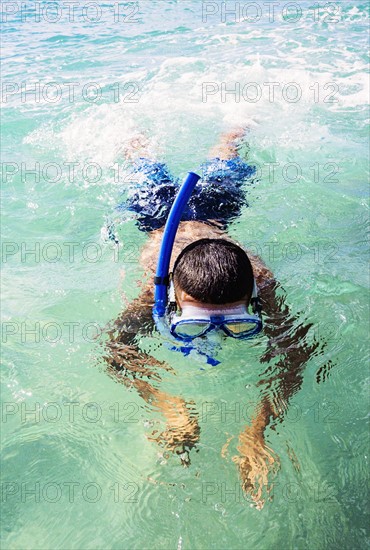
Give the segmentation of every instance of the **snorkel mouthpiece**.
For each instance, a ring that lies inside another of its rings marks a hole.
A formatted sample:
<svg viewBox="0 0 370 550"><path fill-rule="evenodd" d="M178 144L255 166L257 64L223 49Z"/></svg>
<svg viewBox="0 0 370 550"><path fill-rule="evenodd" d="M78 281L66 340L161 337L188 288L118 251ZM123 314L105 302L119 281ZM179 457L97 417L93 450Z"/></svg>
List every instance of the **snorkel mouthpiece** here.
<svg viewBox="0 0 370 550"><path fill-rule="evenodd" d="M166 312L168 297L167 289L169 282L169 266L175 237L181 218L182 214L187 203L200 176L192 172L189 172L178 193L171 208L164 230L157 266L156 275L154 281L155 285L153 315L159 317L163 317Z"/></svg>

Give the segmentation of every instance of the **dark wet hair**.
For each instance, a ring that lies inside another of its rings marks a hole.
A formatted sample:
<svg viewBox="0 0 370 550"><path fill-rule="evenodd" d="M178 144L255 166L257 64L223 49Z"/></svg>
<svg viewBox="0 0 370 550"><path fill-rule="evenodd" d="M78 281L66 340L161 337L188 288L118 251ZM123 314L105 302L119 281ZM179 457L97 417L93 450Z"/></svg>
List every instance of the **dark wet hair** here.
<svg viewBox="0 0 370 550"><path fill-rule="evenodd" d="M233 242L223 239L214 239L204 238L192 243L182 250L175 262L173 270L173 276L175 289L180 288L196 300L208 304L222 304L235 302L241 300L245 295L249 300L252 294L254 281L253 270L249 259L245 251Z"/></svg>

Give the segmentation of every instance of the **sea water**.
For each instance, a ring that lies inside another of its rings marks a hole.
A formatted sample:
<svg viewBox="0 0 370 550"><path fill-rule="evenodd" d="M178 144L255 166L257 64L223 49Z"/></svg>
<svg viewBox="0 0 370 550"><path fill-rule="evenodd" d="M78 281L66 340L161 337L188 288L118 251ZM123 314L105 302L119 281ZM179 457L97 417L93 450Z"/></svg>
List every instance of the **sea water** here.
<svg viewBox="0 0 370 550"><path fill-rule="evenodd" d="M2 294L2 547L11 549L100 548L208 549L367 548L368 394L368 243L365 236L368 219L368 150L367 3L353 0L333 2L219 2L142 0L137 2L54 2L3 2L2 147ZM137 260L147 237L128 216L121 219L116 209L129 185L126 151L130 140L142 132L150 137L149 155L166 162L176 176L183 178L188 170L197 171L222 132L241 126L248 128L249 159L258 169L258 178L248 190L248 206L229 229L230 236L262 257L282 286L296 326L312 324L306 341L326 342L325 348L307 360L300 389L293 394L283 421L265 433L266 442L280 458L280 470L270 478L270 495L261 511L244 495L232 456L237 454L238 435L250 423L262 392L259 383L267 367L259 361L267 342L264 336L250 343L225 342L216 367L205 366L166 349L157 335L143 337L139 345L174 368L177 375L163 375L162 388L193 402L201 430L198 452L192 451L189 469L146 438L155 429L164 430L165 420L133 391L107 376L104 341L107 326L139 293L144 270ZM118 244L107 238L107 220L115 222ZM222 457L221 448L230 439L229 453Z"/></svg>

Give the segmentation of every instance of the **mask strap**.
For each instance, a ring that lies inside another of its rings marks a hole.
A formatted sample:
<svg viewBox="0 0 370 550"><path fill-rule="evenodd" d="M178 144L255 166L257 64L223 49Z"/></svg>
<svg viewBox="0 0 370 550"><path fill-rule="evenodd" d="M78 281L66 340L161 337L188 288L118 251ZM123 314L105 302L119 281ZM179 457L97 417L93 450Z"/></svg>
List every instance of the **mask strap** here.
<svg viewBox="0 0 370 550"><path fill-rule="evenodd" d="M254 278L253 289L252 294L250 302L252 307L253 314L261 314L262 308L260 302L260 298L258 294L258 289ZM172 276L172 272L169 277L169 281L168 300L170 310L176 310L177 308L174 285Z"/></svg>
<svg viewBox="0 0 370 550"><path fill-rule="evenodd" d="M258 291L255 279L254 279L252 295L251 298L258 298Z"/></svg>
<svg viewBox="0 0 370 550"><path fill-rule="evenodd" d="M169 278L168 299L168 309L171 311L175 311L177 310L177 306L175 294L175 290L172 275L172 273L170 273Z"/></svg>
<svg viewBox="0 0 370 550"><path fill-rule="evenodd" d="M260 315L261 311L262 311L262 307L260 303L260 298L258 294L258 289L256 284L256 280L254 278L253 289L252 294L250 302L252 307L252 310L255 315Z"/></svg>

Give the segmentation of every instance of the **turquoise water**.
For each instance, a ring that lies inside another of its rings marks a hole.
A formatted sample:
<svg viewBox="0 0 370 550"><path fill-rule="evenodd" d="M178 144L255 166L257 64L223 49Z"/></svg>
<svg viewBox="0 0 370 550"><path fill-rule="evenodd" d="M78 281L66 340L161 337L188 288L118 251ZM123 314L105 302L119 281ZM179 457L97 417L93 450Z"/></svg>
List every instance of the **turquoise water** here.
<svg viewBox="0 0 370 550"><path fill-rule="evenodd" d="M360 0L323 4L300 1L301 13L281 2L272 14L272 3L239 3L240 14L224 16L222 3L183 0L110 4L76 5L74 20L57 4L32 4L21 14L21 4L8 5L3 35L2 254L3 329L2 394L2 547L12 549L68 548L243 549L367 548L368 392L368 244L365 232L368 220L367 57L368 5ZM137 260L146 238L130 219L118 227L120 249L105 238L104 227L128 182L124 151L128 141L143 129L151 136L151 154L164 159L178 177L199 167L222 131L247 124L250 160L260 167L259 183L249 190L249 206L229 230L232 237L259 253L286 291L286 302L297 317L294 325L313 323L306 341L327 341L326 347L307 361L300 390L293 395L285 418L274 431L267 427L266 442L280 458L280 469L271 479L273 497L258 511L240 490L237 470L231 458L236 451L237 437L247 424L262 392L258 383L267 367L259 361L267 340L263 337L247 347L226 342L217 367L200 370L199 365L165 349L156 335L142 339L141 346L176 368L177 376L165 375L161 388L196 403L201 431L198 452L192 451L190 468L182 468L178 457L168 456L145 436L164 420L132 391L112 380L105 371L104 328L138 293L143 271ZM330 361L332 366L324 381L317 383L317 372ZM228 456L221 457L221 448L232 435Z"/></svg>

